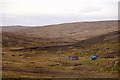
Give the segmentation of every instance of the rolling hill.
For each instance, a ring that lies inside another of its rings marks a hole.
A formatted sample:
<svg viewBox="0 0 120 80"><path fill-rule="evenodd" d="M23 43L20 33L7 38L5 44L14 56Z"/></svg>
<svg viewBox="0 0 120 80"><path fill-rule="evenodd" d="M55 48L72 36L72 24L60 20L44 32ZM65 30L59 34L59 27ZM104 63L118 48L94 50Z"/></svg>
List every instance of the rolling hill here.
<svg viewBox="0 0 120 80"><path fill-rule="evenodd" d="M57 40L69 41L84 40L95 36L104 34L118 30L118 21L98 21L94 22L84 22L68 23L60 24L56 25L40 26L33 27L17 26L9 26L9 27L7 26L3 27L3 32L13 32L27 34L27 35L35 37L36 35L36 37L40 37L53 38Z"/></svg>
<svg viewBox="0 0 120 80"><path fill-rule="evenodd" d="M2 55L3 55L2 60L2 70L3 78L55 78L116 78L118 73L118 69L120 69L120 67L116 64L119 62L118 59L118 47L119 45L118 40L118 36L120 33L120 31L118 31L118 27L117 22L119 21L100 21L98 22L86 22L68 23L62 24L37 27L13 26L7 26L3 27L2 38L2 45L3 43L2 52L3 50ZM70 61L67 56L71 56L72 55L78 56L79 59L75 61ZM91 56L94 56L92 55L97 56L97 60L91 60Z"/></svg>

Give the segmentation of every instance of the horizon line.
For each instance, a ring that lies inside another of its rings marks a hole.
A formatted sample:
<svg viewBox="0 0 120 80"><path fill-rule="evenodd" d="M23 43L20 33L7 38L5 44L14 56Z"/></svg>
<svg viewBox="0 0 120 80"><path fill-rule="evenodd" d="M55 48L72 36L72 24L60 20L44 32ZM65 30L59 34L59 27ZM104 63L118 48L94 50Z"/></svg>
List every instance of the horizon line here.
<svg viewBox="0 0 120 80"><path fill-rule="evenodd" d="M5 27L8 26L6 27L10 26L8 27L13 26L18 26L25 27L23 26L28 27L39 27L50 26L64 24L74 23L78 23L82 22L80 23L89 22L96 22L109 21L119 21L120 19L109 19L107 20L91 20L81 21L77 22L79 21L67 22L55 23L51 24L39 25L21 25L23 24L19 25L21 24L16 25L18 24L10 25L1 25L0 23L0 27Z"/></svg>

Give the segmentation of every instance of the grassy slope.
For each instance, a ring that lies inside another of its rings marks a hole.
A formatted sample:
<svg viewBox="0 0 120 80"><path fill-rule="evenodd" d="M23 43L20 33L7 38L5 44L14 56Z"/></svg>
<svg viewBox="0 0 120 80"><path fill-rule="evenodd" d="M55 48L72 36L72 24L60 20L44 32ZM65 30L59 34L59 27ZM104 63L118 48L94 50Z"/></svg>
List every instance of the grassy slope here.
<svg viewBox="0 0 120 80"><path fill-rule="evenodd" d="M50 78L63 77L74 78L72 77L89 78L98 78L117 77L112 73L116 73L117 72L117 68L119 68L116 64L118 58L117 57L117 46L118 48L117 38L118 32L113 32L108 34L100 36L99 36L86 40L78 42L74 44L71 45L73 46L64 47L63 45L63 48L73 47L69 49L71 50L66 50L59 54L59 50L61 50L62 49L55 50L53 47L51 50L51 47L45 50L37 49L31 50L33 51L28 50L22 51L9 51L12 49L17 47L4 47L3 50L3 77L19 77L42 78L46 77ZM81 60L73 61L69 61L68 58L69 55L78 55L80 59ZM97 55L99 60L93 61L89 58L93 55ZM23 40L27 38L22 38L17 36L15 37L19 37L15 39L22 41L26 41L26 43L29 41ZM14 40L10 40L11 44L14 43ZM111 56L114 58L105 58L103 57L108 57ZM3 38L3 41L5 41L5 38ZM5 44L4 42L3 45ZM80 47L82 46L83 48Z"/></svg>
<svg viewBox="0 0 120 80"><path fill-rule="evenodd" d="M118 21L97 21L95 22L81 22L71 23L67 23L55 25L50 25L42 27L43 26L39 27L23 27L15 26L7 27L3 27L3 31L8 32L14 32L28 34L30 36L36 36L42 38L42 37L45 38L45 37L50 38L54 38L56 41L61 40L66 41L70 41L68 42L79 40L83 40L96 36L104 34L111 32L116 31L118 27L117 28Z"/></svg>
<svg viewBox="0 0 120 80"><path fill-rule="evenodd" d="M117 30L117 21L105 21L101 22L96 22L70 23L57 25L53 25L44 27L37 27L33 28L25 27L10 27L12 28L6 27L2 30L7 32L3 32L3 77L13 78L17 77L42 78L56 78L60 77L76 78L80 77L81 78L108 78L116 77L117 69L120 69L119 68L116 64L118 59L117 52L118 46L117 39L117 35L120 34L116 32L112 32L113 31ZM67 57L71 55L78 55L80 60L74 61L69 61ZM97 61L93 61L89 58L93 55L99 56L98 57ZM75 42L74 44L70 42L73 42L77 40L83 40L81 41ZM112 57L110 58L104 58L106 57ZM15 51L10 51L12 50L17 50ZM109 32L113 33L107 33ZM106 35L101 35L104 34ZM102 36L97 36L100 35ZM95 36L97 37L92 37Z"/></svg>

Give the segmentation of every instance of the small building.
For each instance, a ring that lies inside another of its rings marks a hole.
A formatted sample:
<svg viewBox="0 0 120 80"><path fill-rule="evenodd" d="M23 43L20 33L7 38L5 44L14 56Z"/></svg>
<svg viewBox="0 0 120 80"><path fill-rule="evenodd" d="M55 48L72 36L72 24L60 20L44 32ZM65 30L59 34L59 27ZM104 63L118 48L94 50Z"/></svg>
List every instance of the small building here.
<svg viewBox="0 0 120 80"><path fill-rule="evenodd" d="M68 56L69 60L79 60L78 56Z"/></svg>
<svg viewBox="0 0 120 80"><path fill-rule="evenodd" d="M92 56L91 58L92 60L96 60L97 58L97 56Z"/></svg>

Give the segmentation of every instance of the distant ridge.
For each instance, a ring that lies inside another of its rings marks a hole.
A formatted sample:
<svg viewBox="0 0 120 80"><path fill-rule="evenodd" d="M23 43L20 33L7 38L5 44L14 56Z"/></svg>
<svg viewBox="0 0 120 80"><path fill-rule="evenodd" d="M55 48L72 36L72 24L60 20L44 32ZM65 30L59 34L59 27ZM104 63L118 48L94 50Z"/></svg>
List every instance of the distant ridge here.
<svg viewBox="0 0 120 80"><path fill-rule="evenodd" d="M7 27L7 26L2 29L5 32L14 32L26 34L30 36L37 37L41 37L45 38L43 37L58 39L56 40L60 39L59 40L69 41L84 40L98 35L102 35L110 32L117 31L118 29L118 21L116 20L112 20L110 21L102 21L86 22L80 22L70 23L58 24L38 27L39 26L35 27L28 27L24 26L26 27L22 26L23 27L17 26Z"/></svg>

